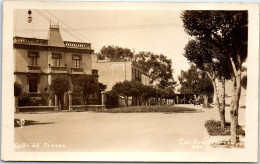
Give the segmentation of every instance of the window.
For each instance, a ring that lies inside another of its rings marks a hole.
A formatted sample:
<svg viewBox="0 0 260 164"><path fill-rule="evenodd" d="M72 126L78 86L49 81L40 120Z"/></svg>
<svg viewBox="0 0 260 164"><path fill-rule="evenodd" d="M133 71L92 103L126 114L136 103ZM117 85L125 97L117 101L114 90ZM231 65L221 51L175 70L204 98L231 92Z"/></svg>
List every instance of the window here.
<svg viewBox="0 0 260 164"><path fill-rule="evenodd" d="M81 56L79 55L74 55L72 56L73 64L73 68L80 68L81 58Z"/></svg>
<svg viewBox="0 0 260 164"><path fill-rule="evenodd" d="M52 53L53 66L58 67L60 67L60 63L61 55L60 53Z"/></svg>
<svg viewBox="0 0 260 164"><path fill-rule="evenodd" d="M38 80L35 78L31 78L33 79L29 79L29 92L37 92L38 88Z"/></svg>
<svg viewBox="0 0 260 164"><path fill-rule="evenodd" d="M30 51L28 52L29 64L31 66L37 66L37 58L39 58L39 52Z"/></svg>
<svg viewBox="0 0 260 164"><path fill-rule="evenodd" d="M53 59L53 66L56 67L60 67L60 59Z"/></svg>

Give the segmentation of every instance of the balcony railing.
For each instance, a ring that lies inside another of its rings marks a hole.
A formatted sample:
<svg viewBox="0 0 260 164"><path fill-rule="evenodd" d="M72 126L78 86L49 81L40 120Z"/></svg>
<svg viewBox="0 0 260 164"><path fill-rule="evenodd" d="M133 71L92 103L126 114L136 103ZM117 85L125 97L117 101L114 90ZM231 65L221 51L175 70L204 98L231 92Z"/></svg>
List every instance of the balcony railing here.
<svg viewBox="0 0 260 164"><path fill-rule="evenodd" d="M50 69L51 69L51 73L67 73L67 67L59 67L51 66Z"/></svg>
<svg viewBox="0 0 260 164"><path fill-rule="evenodd" d="M44 39L29 38L23 37L14 37L13 39L14 43L26 44L39 45L46 45L47 47L48 43L48 40Z"/></svg>
<svg viewBox="0 0 260 164"><path fill-rule="evenodd" d="M89 43L84 43L74 42L64 41L65 46L67 47L80 48L87 49L91 49L91 44Z"/></svg>
<svg viewBox="0 0 260 164"><path fill-rule="evenodd" d="M73 74L83 74L83 69L81 68L71 68L72 75Z"/></svg>
<svg viewBox="0 0 260 164"><path fill-rule="evenodd" d="M39 66L27 66L27 72L32 73L40 73L41 67Z"/></svg>

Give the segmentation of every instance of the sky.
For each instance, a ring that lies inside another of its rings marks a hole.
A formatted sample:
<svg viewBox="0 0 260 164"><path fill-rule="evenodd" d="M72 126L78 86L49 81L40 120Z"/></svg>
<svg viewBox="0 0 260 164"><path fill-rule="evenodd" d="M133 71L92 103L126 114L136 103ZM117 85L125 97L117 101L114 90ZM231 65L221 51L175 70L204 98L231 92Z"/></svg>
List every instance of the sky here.
<svg viewBox="0 0 260 164"><path fill-rule="evenodd" d="M31 9L32 13L31 15L33 20L30 24L27 20L28 16L28 10L14 10L13 28L14 36L33 37L47 39L50 22L59 24L62 37L64 41L69 41L86 42L91 43L95 52L99 52L103 46L114 45L130 49L136 53L136 54L141 51L148 51L157 54L162 54L173 60L172 61L172 66L174 71L173 75L176 81L181 70L187 70L189 67L188 60L183 56L184 48L190 38L184 31L183 24L180 18L181 11L175 11L163 10L159 11L139 10L57 10Z"/></svg>

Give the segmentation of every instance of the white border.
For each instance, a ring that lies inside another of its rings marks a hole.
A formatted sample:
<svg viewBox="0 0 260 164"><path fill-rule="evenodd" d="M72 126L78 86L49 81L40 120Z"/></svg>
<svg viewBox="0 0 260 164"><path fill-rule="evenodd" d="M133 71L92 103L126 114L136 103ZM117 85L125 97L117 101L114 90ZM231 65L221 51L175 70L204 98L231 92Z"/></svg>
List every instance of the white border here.
<svg viewBox="0 0 260 164"><path fill-rule="evenodd" d="M3 25L2 78L2 160L9 161L96 161L151 161L170 162L174 161L197 162L256 162L258 153L258 95L259 45L259 6L255 3L176 3L154 2L59 2L23 1L5 1L3 5ZM122 153L115 152L111 153L101 152L96 153L60 152L14 152L14 130L13 123L14 113L13 106L14 108L13 85L14 78L13 48L13 9L27 9L29 8L40 9L73 9L96 10L177 10L190 10L194 9L199 10L249 10L249 30L248 65L248 78L247 97L246 101L247 105L246 116L246 148L235 152L230 149L215 149L210 152L180 152L160 153L156 152L152 153L139 152L131 153L126 152Z"/></svg>

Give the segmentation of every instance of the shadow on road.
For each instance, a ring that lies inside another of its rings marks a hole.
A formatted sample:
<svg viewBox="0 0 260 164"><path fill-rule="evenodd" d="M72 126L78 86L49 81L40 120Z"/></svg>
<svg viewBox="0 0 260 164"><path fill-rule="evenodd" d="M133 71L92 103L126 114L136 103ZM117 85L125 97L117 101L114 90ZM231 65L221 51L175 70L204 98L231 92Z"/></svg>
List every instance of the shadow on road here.
<svg viewBox="0 0 260 164"><path fill-rule="evenodd" d="M49 124L53 124L55 122L42 122L31 120L25 120L23 127L24 126L39 125ZM19 119L14 119L14 127L21 127L21 120Z"/></svg>

